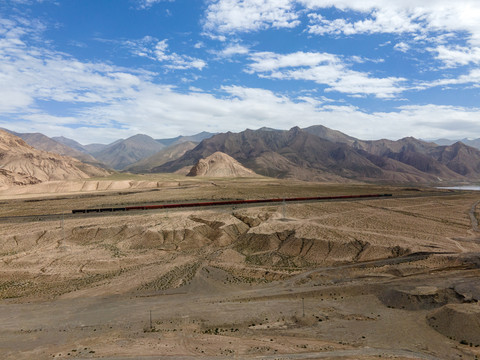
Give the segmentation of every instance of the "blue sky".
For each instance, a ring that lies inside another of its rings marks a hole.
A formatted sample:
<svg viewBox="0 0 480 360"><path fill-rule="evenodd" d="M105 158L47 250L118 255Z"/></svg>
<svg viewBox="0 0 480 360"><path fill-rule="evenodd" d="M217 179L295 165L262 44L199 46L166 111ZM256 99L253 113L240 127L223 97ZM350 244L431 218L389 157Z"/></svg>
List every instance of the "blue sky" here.
<svg viewBox="0 0 480 360"><path fill-rule="evenodd" d="M40 132L50 136L65 136L86 144L96 142L107 143L141 133L160 138L194 134L201 131L220 132L269 127L283 129L321 124L362 139L399 138L410 136L421 138L480 138L480 2L476 0L362 0L6 0L0 3L0 126L19 132Z"/></svg>

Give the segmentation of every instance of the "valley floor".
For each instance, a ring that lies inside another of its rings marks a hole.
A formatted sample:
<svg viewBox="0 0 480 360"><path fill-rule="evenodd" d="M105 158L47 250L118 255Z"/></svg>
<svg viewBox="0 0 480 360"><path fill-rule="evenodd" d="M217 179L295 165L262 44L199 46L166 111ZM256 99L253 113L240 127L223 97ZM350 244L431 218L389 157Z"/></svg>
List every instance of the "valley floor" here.
<svg viewBox="0 0 480 360"><path fill-rule="evenodd" d="M371 359L376 358L413 359L473 359L480 356L480 283L480 237L476 220L480 193L389 186L320 184L262 179L219 180L150 179L131 179L129 185L100 183L69 187L65 184L50 185L53 191L39 190L34 194L0 195L0 353L2 359L100 358L105 359L323 359ZM296 203L286 205L126 213L72 215L69 210L76 208L199 200L364 194L393 193L392 198L357 201ZM58 196L58 186L66 190Z"/></svg>

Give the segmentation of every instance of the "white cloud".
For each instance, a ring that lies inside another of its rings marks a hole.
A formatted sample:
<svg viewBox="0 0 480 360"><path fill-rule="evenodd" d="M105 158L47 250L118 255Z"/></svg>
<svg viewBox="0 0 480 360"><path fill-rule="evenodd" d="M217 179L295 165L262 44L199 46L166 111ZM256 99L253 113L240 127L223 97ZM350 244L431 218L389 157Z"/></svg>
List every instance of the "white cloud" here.
<svg viewBox="0 0 480 360"><path fill-rule="evenodd" d="M204 21L204 28L211 37L220 36L222 41L226 41L225 34L254 31L271 28L289 28L299 26L303 15L306 11L309 22L307 30L310 34L324 35L344 35L348 36L362 34L392 34L410 36L412 41L423 43L427 42L435 44L438 48L432 48L433 53L438 54L437 59L445 62L446 66L451 67L478 62L480 50L480 0L427 0L420 2L416 0L399 0L395 1L373 0L212 0L206 11ZM325 10L335 8L341 10L340 16L333 18L327 17ZM407 42L401 42L396 45L396 50L407 52ZM463 48L449 43L455 39L464 43ZM351 19L352 11L355 15L355 20Z"/></svg>
<svg viewBox="0 0 480 360"><path fill-rule="evenodd" d="M398 42L394 47L394 49L405 53L410 50L410 45L404 42Z"/></svg>
<svg viewBox="0 0 480 360"><path fill-rule="evenodd" d="M381 33L395 33L399 34L409 32L413 33L421 29L420 25L415 23L407 11L399 12L389 9L374 10L371 14L371 18L354 22L350 22L344 19L329 20L318 14L309 14L310 24L307 29L309 33L321 35L328 34L343 34L345 35Z"/></svg>
<svg viewBox="0 0 480 360"><path fill-rule="evenodd" d="M69 55L36 45L27 38L35 36L37 31L13 21L0 21L0 83L9 85L0 89L0 126L23 132L38 131L51 136L62 135L73 138L83 143L108 142L137 133L145 133L158 138L186 135L202 131L238 131L265 126L286 129L296 125L303 127L321 124L364 139L393 138L412 136L426 138L480 136L480 108L472 108L432 105L402 107L386 112L368 113L350 105L340 106L338 102L322 102L322 96L316 97L309 95L293 98L263 89L231 85L222 87L218 93L209 93L193 87L187 92L181 92L170 86L154 83L157 74L141 70L134 70L99 62L81 61ZM336 55L318 52L296 52L284 55L267 52L249 53L251 61L247 71L271 78L308 80L323 84L331 91L339 91L356 96L373 95L379 97L394 97L404 90L401 85L403 79L394 77L377 78L368 73L353 70L344 59ZM192 66L192 59L169 51L168 42L151 37L128 47L139 56L149 57L170 66ZM443 79L425 86L446 86L469 83L475 86L480 83L480 70L473 70L468 74L452 79Z"/></svg>
<svg viewBox="0 0 480 360"><path fill-rule="evenodd" d="M480 69L472 69L469 73L465 75L461 75L455 78L449 78L441 79L429 82L424 82L418 85L418 89L422 90L428 88L437 87L443 87L459 85L470 84L474 87L480 87Z"/></svg>
<svg viewBox="0 0 480 360"><path fill-rule="evenodd" d="M319 84L323 84L328 86L327 91L335 91L355 95L373 95L379 98L392 98L406 90L401 84L407 79L394 77L379 78L371 77L370 74L356 71L349 69L338 56L326 53L300 52L285 55L268 52L256 53L251 55L251 60L254 62L249 65L248 72L253 73L257 73L262 77L275 79L306 80L313 81Z"/></svg>
<svg viewBox="0 0 480 360"><path fill-rule="evenodd" d="M227 46L222 50L221 51L215 52L218 56L223 57L232 57L236 55L247 55L250 51L250 49L246 46L239 44L230 44Z"/></svg>
<svg viewBox="0 0 480 360"><path fill-rule="evenodd" d="M299 25L298 15L294 10L294 0L216 0L211 2L206 11L204 27L207 31L222 33L245 32L260 30L271 27L278 28L291 28Z"/></svg>
<svg viewBox="0 0 480 360"><path fill-rule="evenodd" d="M460 0L456 1L444 0L428 0L420 2L413 0L401 0L395 1L373 0L358 1L354 0L298 0L302 5L312 12L308 14L309 19L308 32L313 34L324 35L348 35L385 33L410 35L413 41L433 43L437 46L430 49L437 54L437 59L444 62L447 67L453 67L479 62L480 46L480 2L476 0ZM330 7L335 7L345 12L345 17L330 19L317 12ZM363 19L354 21L348 18L348 10L360 13ZM401 51L406 51L405 43L401 41L395 48ZM460 41L465 44L461 46L450 44L454 40Z"/></svg>
<svg viewBox="0 0 480 360"><path fill-rule="evenodd" d="M23 110L34 105L36 100L63 102L84 103L107 102L125 97L124 91L140 81L138 76L149 77L148 73L126 74L122 68L103 64L83 63L71 58L43 49L23 45L21 41L10 41L8 46L0 46L0 82L9 86L2 86L0 92L0 110L12 112Z"/></svg>
<svg viewBox="0 0 480 360"><path fill-rule="evenodd" d="M270 52L258 52L251 55L251 59L254 62L248 66L252 72L262 72L273 71L284 68L295 67L312 67L321 64L337 63L339 59L334 55L326 53L308 52L299 52L283 55Z"/></svg>
<svg viewBox="0 0 480 360"><path fill-rule="evenodd" d="M430 50L433 52L437 53L436 58L444 63L446 67L454 67L467 65L471 63L480 64L480 47L473 47L453 46L449 47L442 45Z"/></svg>
<svg viewBox="0 0 480 360"><path fill-rule="evenodd" d="M172 2L176 0L138 0L138 5L140 9L147 9L151 7L155 4L161 2Z"/></svg>
<svg viewBox="0 0 480 360"><path fill-rule="evenodd" d="M168 40L166 39L160 41L152 36L145 36L144 38L135 41L131 40L124 42L124 45L128 47L133 54L137 56L144 57L164 63L166 68L176 70L195 69L202 70L207 65L204 60L186 55L180 55L174 52L170 52L168 48Z"/></svg>

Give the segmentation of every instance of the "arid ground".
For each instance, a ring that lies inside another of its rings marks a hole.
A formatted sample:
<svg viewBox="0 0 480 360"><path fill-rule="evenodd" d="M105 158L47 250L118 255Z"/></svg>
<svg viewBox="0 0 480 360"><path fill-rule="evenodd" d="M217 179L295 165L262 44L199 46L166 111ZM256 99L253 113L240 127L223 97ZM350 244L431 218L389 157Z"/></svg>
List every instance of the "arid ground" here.
<svg viewBox="0 0 480 360"><path fill-rule="evenodd" d="M194 359L378 359L475 359L480 357L480 235L477 222L480 193L421 188L355 184L325 184L263 178L247 179L188 179L178 176L137 176L117 175L107 180L89 180L47 183L0 192L0 358L5 359ZM371 194L392 193L393 197L355 201L325 201L247 206L82 214L71 214L72 209L92 208L193 201Z"/></svg>

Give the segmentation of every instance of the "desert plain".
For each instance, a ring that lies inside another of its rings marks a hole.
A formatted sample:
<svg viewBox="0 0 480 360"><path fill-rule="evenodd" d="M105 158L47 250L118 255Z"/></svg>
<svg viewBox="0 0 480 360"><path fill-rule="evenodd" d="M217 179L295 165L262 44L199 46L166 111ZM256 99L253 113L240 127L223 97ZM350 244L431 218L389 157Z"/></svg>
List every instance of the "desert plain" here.
<svg viewBox="0 0 480 360"><path fill-rule="evenodd" d="M361 184L327 184L265 178L187 178L175 175L114 175L109 178L52 182L3 190L0 194L0 357L6 359L442 359L477 359L480 355L480 235L477 222L480 193L421 187ZM372 194L393 194L385 198L341 201L318 201L127 212L72 214L73 209L236 199L255 199Z"/></svg>

